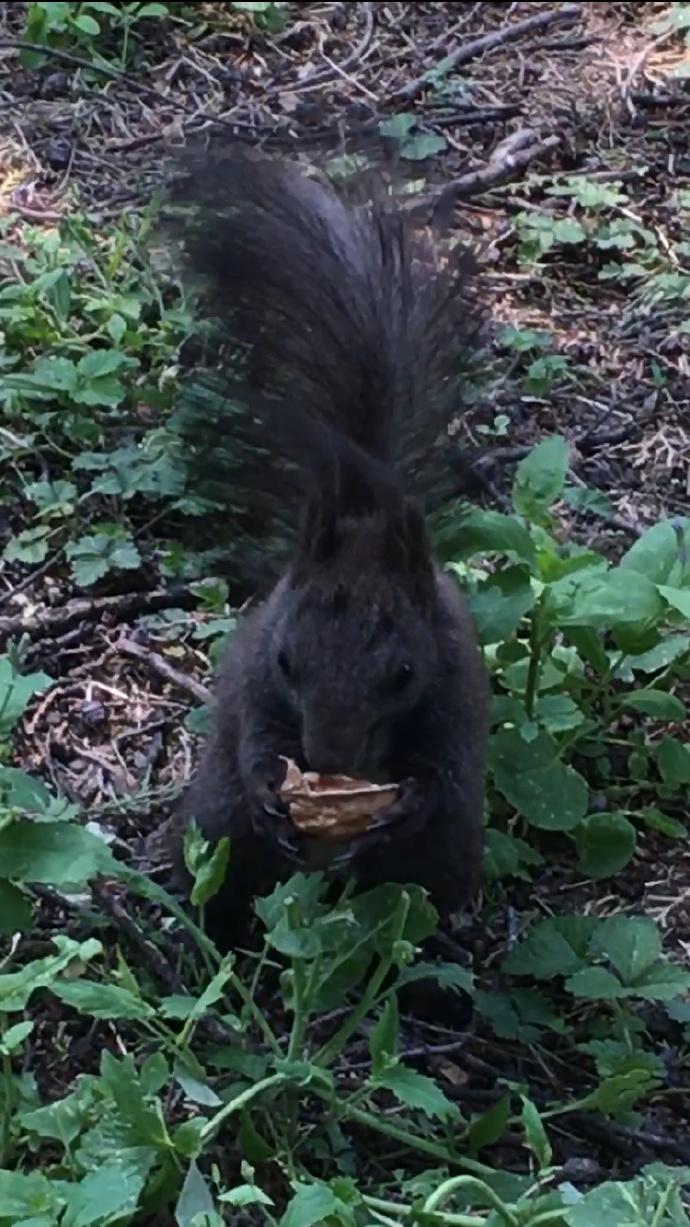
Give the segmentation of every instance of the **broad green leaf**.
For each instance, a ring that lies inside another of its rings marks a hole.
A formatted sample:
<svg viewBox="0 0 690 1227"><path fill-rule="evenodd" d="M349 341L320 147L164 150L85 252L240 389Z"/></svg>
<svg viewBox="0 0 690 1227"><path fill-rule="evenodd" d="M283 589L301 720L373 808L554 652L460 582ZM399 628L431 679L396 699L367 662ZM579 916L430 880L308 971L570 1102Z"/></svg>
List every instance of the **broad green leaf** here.
<svg viewBox="0 0 690 1227"><path fill-rule="evenodd" d="M483 1147L494 1145L501 1139L507 1127L511 1109L511 1100L510 1095L505 1095L484 1114L472 1122L468 1134L468 1144L471 1155L477 1155Z"/></svg>
<svg viewBox="0 0 690 1227"><path fill-rule="evenodd" d="M673 694L652 687L628 692L621 696L619 703L621 707L636 710L656 719L668 721L683 721L686 717L686 708L682 701Z"/></svg>
<svg viewBox="0 0 690 1227"><path fill-rule="evenodd" d="M566 1227L630 1227L647 1227L654 1220L652 1207L644 1208L646 1200L642 1191L642 1181L627 1183L610 1181L603 1184L589 1191L574 1205L567 1207L562 1214ZM682 1227L668 1222L662 1221L664 1227Z"/></svg>
<svg viewBox="0 0 690 1227"><path fill-rule="evenodd" d="M514 635L523 619L536 602L528 571L523 566L513 566L495 572L479 585L478 589L469 595L469 604L478 629L482 644L500 643Z"/></svg>
<svg viewBox="0 0 690 1227"><path fill-rule="evenodd" d="M533 928L522 942L506 956L501 966L505 974L533 976L541 980L549 980L558 975L568 975L579 971L587 964L590 940L599 923L594 917L572 916L542 921Z"/></svg>
<svg viewBox="0 0 690 1227"><path fill-rule="evenodd" d="M413 965L402 969L396 982L396 988L426 979L433 979L443 990L454 990L458 992L472 993L474 985L474 977L472 972L456 963L438 962L418 962Z"/></svg>
<svg viewBox="0 0 690 1227"><path fill-rule="evenodd" d="M680 582L685 577L687 581L688 567L681 559L682 547L672 521L664 520L648 528L623 556L619 565L622 570L628 573L634 571L643 575L654 584L680 588L686 586ZM690 550L690 518L679 518L676 522L686 551Z"/></svg>
<svg viewBox="0 0 690 1227"><path fill-rule="evenodd" d="M620 872L629 862L634 854L636 846L636 829L623 813L612 812L591 815L585 819L572 834L578 850L580 870L586 875L596 879L612 876Z"/></svg>
<svg viewBox="0 0 690 1227"><path fill-rule="evenodd" d="M569 696L562 694L549 694L539 696L536 707L536 717L539 724L548 732L553 734L567 731L578 727L586 720L583 713Z"/></svg>
<svg viewBox="0 0 690 1227"><path fill-rule="evenodd" d="M0 973L0 1012L10 1013L24 1010L32 995L37 990L53 986L57 981L59 976L74 962L87 963L102 952L101 943L92 938L80 944L61 935L57 935L52 940L58 952L27 964L17 971Z"/></svg>
<svg viewBox="0 0 690 1227"><path fill-rule="evenodd" d="M115 1222L127 1215L135 1214L147 1176L155 1160L155 1152L151 1149L147 1152L141 1148L135 1162L132 1158L132 1152L116 1155L111 1161L88 1173L79 1183L69 1188L68 1206L61 1227L95 1227L108 1222Z"/></svg>
<svg viewBox="0 0 690 1227"><path fill-rule="evenodd" d="M399 1064L371 1081L371 1086L388 1090L402 1103L409 1107L424 1112L427 1117L448 1120L457 1116L457 1108L444 1094L434 1080L403 1065Z"/></svg>
<svg viewBox="0 0 690 1227"><path fill-rule="evenodd" d="M475 1007L479 1014L489 1022L495 1036L500 1039L530 1044L538 1041L542 1030L546 1028L560 1035L565 1029L563 1019L555 1014L553 1005L548 998L536 988L514 988L509 992L492 992L477 990L474 996Z"/></svg>
<svg viewBox="0 0 690 1227"><path fill-rule="evenodd" d="M597 569L585 571L555 583L548 591L544 607L545 615L559 627L579 627L603 630L619 627L655 628L663 612L663 604L655 585L644 576L632 571L626 572L618 568L606 573Z"/></svg>
<svg viewBox="0 0 690 1227"><path fill-rule="evenodd" d="M554 435L545 439L533 449L531 453L521 461L517 468L513 485L512 499L515 512L528 521L540 522L563 493L569 462L569 450L567 442L563 436Z"/></svg>
<svg viewBox="0 0 690 1227"><path fill-rule="evenodd" d="M50 1216L50 1222L57 1222L60 1209L65 1205L64 1190L37 1171L28 1173L0 1169L0 1216L10 1223L16 1223L43 1214Z"/></svg>
<svg viewBox="0 0 690 1227"><path fill-rule="evenodd" d="M678 790L690 783L690 750L686 744L674 738L664 737L655 748L655 756L663 782L668 786Z"/></svg>
<svg viewBox="0 0 690 1227"><path fill-rule="evenodd" d="M209 1215L214 1212L215 1200L210 1190L205 1176L201 1172L197 1163L194 1159L188 1167L177 1204L175 1208L175 1220L178 1227L195 1227L195 1217Z"/></svg>
<svg viewBox="0 0 690 1227"><path fill-rule="evenodd" d="M665 669L672 663L690 654L690 637L685 635L673 635L666 638L650 650L639 655L631 657L625 662L625 667L633 673L638 671L644 673L654 673Z"/></svg>
<svg viewBox="0 0 690 1227"><path fill-rule="evenodd" d="M54 684L53 679L41 672L22 675L16 671L8 656L4 655L0 657L0 737L6 737L23 715L31 699L38 693L42 693Z"/></svg>
<svg viewBox="0 0 690 1227"><path fill-rule="evenodd" d="M47 884L55 886L75 886L87 882L99 873L117 874L117 862L102 839L74 823L39 823L19 821L0 831L0 862L7 877L23 882Z"/></svg>
<svg viewBox="0 0 690 1227"><path fill-rule="evenodd" d="M12 883L0 877L0 932L6 936L10 936L15 933L26 932L31 926L33 922L33 913L30 903L20 889Z"/></svg>
<svg viewBox="0 0 690 1227"><path fill-rule="evenodd" d="M581 1105L585 1110L595 1110L608 1115L615 1115L630 1111L636 1102L647 1095L658 1085L658 1080L652 1077L647 1069L640 1067L631 1069L625 1073L617 1074L603 1080L599 1087L584 1099ZM646 1227L646 1220L640 1220L640 1227Z"/></svg>
<svg viewBox="0 0 690 1227"><path fill-rule="evenodd" d="M426 132L418 132L407 136L403 141L400 148L400 156L408 160L420 161L439 154L447 148L447 140L440 133Z"/></svg>
<svg viewBox="0 0 690 1227"><path fill-rule="evenodd" d="M279 1223L281 1227L318 1227L337 1212L339 1202L332 1190L325 1184L294 1183L294 1187L296 1191Z"/></svg>
<svg viewBox="0 0 690 1227"><path fill-rule="evenodd" d="M477 555L506 555L533 568L536 556L535 544L529 532L517 518L494 511L479 509L469 510L464 504L445 512L435 535L436 544L440 555L445 561L454 562L466 561Z"/></svg>
<svg viewBox="0 0 690 1227"><path fill-rule="evenodd" d="M2 557L7 562L19 562L32 565L36 565L44 561L48 554L50 546L50 527L46 525L39 525L19 533L10 540L3 552Z"/></svg>
<svg viewBox="0 0 690 1227"><path fill-rule="evenodd" d="M633 986L647 969L654 965L661 955L661 937L658 927L654 921L646 917L630 917L619 915L608 918L594 934L590 949L594 957L607 957L625 986Z"/></svg>
<svg viewBox="0 0 690 1227"><path fill-rule="evenodd" d="M120 986L78 979L70 981L64 980L54 985L53 991L57 997L79 1012L100 1019L135 1020L142 1021L156 1017L156 1011L144 1001Z"/></svg>
<svg viewBox="0 0 690 1227"><path fill-rule="evenodd" d="M614 1000L627 996L626 990L612 973L603 967L588 967L577 972L567 980L564 987L575 996L588 999L605 1001Z"/></svg>
<svg viewBox="0 0 690 1227"><path fill-rule="evenodd" d="M97 380L128 368L136 366L136 362L118 350L99 349L90 351L79 360L77 368L80 378L87 380Z"/></svg>
<svg viewBox="0 0 690 1227"><path fill-rule="evenodd" d="M679 612L684 619L690 622L690 588L682 589L672 587L664 585L657 585L657 590L660 595L671 607Z"/></svg>
<svg viewBox="0 0 690 1227"><path fill-rule="evenodd" d="M543 829L567 831L579 825L587 814L589 791L584 778L571 767L564 764L557 756L557 747L548 734L540 732L534 740L526 743L517 729L502 729L494 737L490 755L496 787L515 809L534 825Z"/></svg>

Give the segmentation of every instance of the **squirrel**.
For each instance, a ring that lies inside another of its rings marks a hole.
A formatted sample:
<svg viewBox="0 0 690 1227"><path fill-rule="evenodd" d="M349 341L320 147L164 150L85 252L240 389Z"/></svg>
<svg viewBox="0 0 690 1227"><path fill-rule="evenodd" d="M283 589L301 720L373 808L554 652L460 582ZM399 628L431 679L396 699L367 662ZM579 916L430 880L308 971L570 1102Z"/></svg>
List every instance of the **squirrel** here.
<svg viewBox="0 0 690 1227"><path fill-rule="evenodd" d="M422 501L441 497L444 475L437 444L457 410L457 378L484 321L471 287L476 269L469 252L455 248L443 266L384 185L362 204L347 189L308 174L294 162L236 145L217 158L186 152L185 174L171 196L183 211L170 225L186 250L186 267L203 282L222 328L227 357L218 357L229 390L211 415L206 400L187 415L188 446L210 459L223 447L236 458L232 485L272 516L295 522L293 551L269 596L242 618L220 665L212 720L199 765L173 823L172 850L176 881L187 893L191 884L182 853L185 824L193 817L210 844L231 837L226 879L206 910L206 929L222 950L244 941L253 912L252 901L305 865L305 841L279 794L289 758L301 769L399 785L397 794L365 832L339 850L328 871L336 882L352 875L359 891L384 881L422 885L442 918L465 906L479 883L483 844L484 759L489 725L489 684L470 613L456 581L436 561Z"/></svg>

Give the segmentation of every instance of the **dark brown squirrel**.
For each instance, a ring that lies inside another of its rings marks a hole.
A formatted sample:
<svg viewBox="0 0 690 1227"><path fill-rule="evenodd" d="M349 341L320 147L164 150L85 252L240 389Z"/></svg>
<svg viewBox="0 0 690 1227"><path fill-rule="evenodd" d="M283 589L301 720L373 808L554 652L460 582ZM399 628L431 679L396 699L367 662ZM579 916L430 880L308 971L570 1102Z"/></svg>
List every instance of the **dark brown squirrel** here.
<svg viewBox="0 0 690 1227"><path fill-rule="evenodd" d="M191 154L174 200L191 209L174 231L185 243L187 265L208 287L234 367L226 403L211 424L217 440L254 440L266 459L247 476L247 498L259 481L265 499L274 494L273 513L288 519L299 505L294 555L267 600L246 616L230 642L220 669L212 725L199 765L173 827L177 882L190 888L181 850L184 825L193 816L210 842L230 836L230 860L225 882L206 910L207 929L222 949L244 940L254 900L303 866L304 840L278 795L288 757L302 769L400 784L397 798L330 866L334 875L353 875L360 890L384 881L421 884L443 917L465 904L477 886L481 867L485 745L488 731L488 684L471 617L454 578L440 570L417 496L439 487L435 445L457 410L457 378L479 330L481 315L470 288L475 266L467 253L455 251L443 267L409 223L409 215L383 190L365 205L289 163L236 146L217 159Z"/></svg>

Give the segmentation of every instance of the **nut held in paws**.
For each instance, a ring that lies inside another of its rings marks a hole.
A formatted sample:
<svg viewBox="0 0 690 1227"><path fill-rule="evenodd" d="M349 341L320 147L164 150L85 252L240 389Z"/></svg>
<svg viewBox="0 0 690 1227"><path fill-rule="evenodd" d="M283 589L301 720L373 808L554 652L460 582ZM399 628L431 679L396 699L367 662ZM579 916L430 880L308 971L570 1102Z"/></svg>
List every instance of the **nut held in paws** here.
<svg viewBox="0 0 690 1227"><path fill-rule="evenodd" d="M333 841L348 841L366 830L373 815L393 802L398 792L398 784L379 785L346 776L321 775L314 772L301 772L294 761L286 758L287 773L279 795L290 804L290 814L295 825L306 834Z"/></svg>

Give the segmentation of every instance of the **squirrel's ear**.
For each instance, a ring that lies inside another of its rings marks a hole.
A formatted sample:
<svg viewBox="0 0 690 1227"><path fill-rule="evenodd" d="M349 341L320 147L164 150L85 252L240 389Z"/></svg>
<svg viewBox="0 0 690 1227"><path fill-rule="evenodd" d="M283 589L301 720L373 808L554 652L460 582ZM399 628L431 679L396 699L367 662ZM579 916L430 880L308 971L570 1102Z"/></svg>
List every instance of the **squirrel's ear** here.
<svg viewBox="0 0 690 1227"><path fill-rule="evenodd" d="M424 600L434 585L433 553L431 542L423 514L420 508L411 502L405 501L399 515L388 531L386 543L386 564L391 570L396 571L410 584L416 595Z"/></svg>

